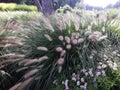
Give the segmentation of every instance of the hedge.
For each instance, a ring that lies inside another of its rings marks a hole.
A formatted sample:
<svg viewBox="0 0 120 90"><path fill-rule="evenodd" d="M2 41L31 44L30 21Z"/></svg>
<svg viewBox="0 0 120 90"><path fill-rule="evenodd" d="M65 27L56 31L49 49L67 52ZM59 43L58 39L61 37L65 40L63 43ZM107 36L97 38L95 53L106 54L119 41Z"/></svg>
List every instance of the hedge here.
<svg viewBox="0 0 120 90"><path fill-rule="evenodd" d="M6 11L6 10L10 11L14 11L18 10L23 11L37 11L37 7L32 5L25 5L12 3L0 3L0 10L2 11Z"/></svg>

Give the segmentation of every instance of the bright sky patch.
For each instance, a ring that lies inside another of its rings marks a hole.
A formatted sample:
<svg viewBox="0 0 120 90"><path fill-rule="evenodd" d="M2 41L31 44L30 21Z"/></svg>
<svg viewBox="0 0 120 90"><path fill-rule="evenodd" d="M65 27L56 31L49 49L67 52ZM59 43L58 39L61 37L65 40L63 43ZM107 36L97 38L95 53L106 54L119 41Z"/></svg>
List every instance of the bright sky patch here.
<svg viewBox="0 0 120 90"><path fill-rule="evenodd" d="M119 0L84 0L85 4L90 4L88 5L96 6L105 7L110 4L114 4Z"/></svg>

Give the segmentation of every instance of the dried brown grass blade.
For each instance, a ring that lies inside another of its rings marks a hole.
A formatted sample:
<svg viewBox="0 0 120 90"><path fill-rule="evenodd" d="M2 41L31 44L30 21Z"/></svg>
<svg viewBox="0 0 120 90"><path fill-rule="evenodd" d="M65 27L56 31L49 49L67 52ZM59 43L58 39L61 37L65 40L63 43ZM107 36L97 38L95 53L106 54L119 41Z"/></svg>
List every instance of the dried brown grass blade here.
<svg viewBox="0 0 120 90"><path fill-rule="evenodd" d="M6 60L0 61L0 66L5 64L12 63L20 60L18 59L12 59L10 60Z"/></svg>
<svg viewBox="0 0 120 90"><path fill-rule="evenodd" d="M25 89L29 83L34 79L32 77L28 79L23 82L22 83L17 89L18 90L25 90Z"/></svg>
<svg viewBox="0 0 120 90"><path fill-rule="evenodd" d="M24 76L25 79L29 78L38 72L38 69L33 69L35 70L32 70L26 73Z"/></svg>
<svg viewBox="0 0 120 90"><path fill-rule="evenodd" d="M0 35L2 35L5 31L5 29L4 29L0 31Z"/></svg>
<svg viewBox="0 0 120 90"><path fill-rule="evenodd" d="M17 90L17 88L22 84L20 83L19 83L15 85L8 90Z"/></svg>
<svg viewBox="0 0 120 90"><path fill-rule="evenodd" d="M12 59L19 58L23 58L25 56L23 55L18 55L14 54L10 53L12 54L5 54L1 56L0 57L1 58L7 58Z"/></svg>

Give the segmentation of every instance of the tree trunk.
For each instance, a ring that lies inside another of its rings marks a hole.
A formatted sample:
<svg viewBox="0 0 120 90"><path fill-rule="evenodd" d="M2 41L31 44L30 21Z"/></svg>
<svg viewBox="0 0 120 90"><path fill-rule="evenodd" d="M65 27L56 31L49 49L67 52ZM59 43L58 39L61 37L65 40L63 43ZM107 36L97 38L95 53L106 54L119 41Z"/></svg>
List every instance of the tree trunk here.
<svg viewBox="0 0 120 90"><path fill-rule="evenodd" d="M42 0L42 8L43 12L45 15L52 14L54 11L53 4L52 0Z"/></svg>
<svg viewBox="0 0 120 90"><path fill-rule="evenodd" d="M39 12L40 10L42 13L42 5L41 0L35 0L35 4L37 7Z"/></svg>
<svg viewBox="0 0 120 90"><path fill-rule="evenodd" d="M53 13L54 12L53 1L51 0L35 0L35 3L39 11L43 12L44 15L48 15Z"/></svg>

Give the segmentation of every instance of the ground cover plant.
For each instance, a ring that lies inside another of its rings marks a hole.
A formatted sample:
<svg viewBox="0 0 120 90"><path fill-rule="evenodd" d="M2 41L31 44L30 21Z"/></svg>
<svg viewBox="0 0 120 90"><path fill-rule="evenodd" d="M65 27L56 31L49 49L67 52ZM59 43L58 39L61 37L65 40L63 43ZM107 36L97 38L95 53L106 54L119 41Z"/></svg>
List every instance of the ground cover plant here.
<svg viewBox="0 0 120 90"><path fill-rule="evenodd" d="M65 13L57 13L53 15L46 17L40 14L33 16L31 20L26 19L23 25L16 29L14 29L19 31L14 31L12 35L17 37L20 41L20 46L14 46L13 48L5 49L2 48L1 56L1 61L0 65L6 67L1 67L0 75L2 76L6 71L7 76L0 84L0 89L5 90L9 89L12 90L70 90L120 90L120 71L119 73L120 67L120 26L119 24L120 20L116 19L117 18L112 19L108 19L107 14L100 13L98 16L98 14L90 15L86 13L82 13L79 16L74 13L67 12ZM10 54L10 56L5 56L6 54ZM22 20L18 23L22 24ZM6 84L9 80L10 84ZM21 20L17 18L16 20ZM10 53L15 53L13 54Z"/></svg>

